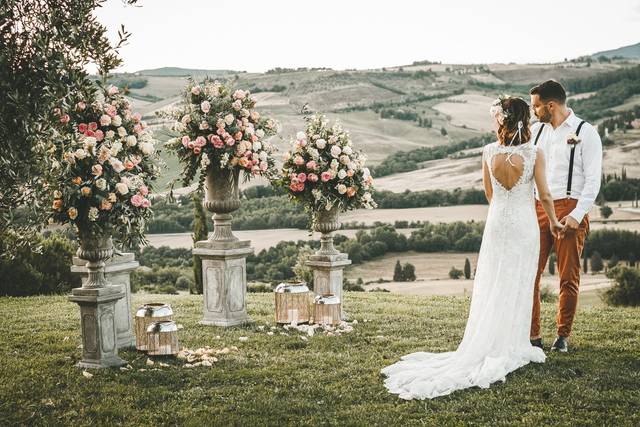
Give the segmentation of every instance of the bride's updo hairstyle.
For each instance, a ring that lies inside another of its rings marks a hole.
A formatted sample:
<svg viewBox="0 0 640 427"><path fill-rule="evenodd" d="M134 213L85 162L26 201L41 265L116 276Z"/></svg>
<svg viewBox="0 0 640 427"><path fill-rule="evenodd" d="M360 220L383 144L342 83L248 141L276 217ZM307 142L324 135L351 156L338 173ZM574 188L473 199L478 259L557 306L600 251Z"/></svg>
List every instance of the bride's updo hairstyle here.
<svg viewBox="0 0 640 427"><path fill-rule="evenodd" d="M530 113L529 105L521 98L513 97L508 97L495 102L494 106L497 112L495 116L498 122L498 128L497 133L500 144L505 145L512 145L514 146L526 143L531 139L531 132L529 127ZM521 124L520 135L518 135L519 121Z"/></svg>

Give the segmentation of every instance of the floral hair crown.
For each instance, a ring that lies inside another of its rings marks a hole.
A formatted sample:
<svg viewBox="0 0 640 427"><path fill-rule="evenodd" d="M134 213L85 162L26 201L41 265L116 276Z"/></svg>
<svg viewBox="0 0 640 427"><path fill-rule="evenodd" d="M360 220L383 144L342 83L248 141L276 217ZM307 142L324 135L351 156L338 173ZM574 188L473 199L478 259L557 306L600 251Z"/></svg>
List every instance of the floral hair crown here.
<svg viewBox="0 0 640 427"><path fill-rule="evenodd" d="M492 104L490 110L490 114L502 125L505 119L509 117L509 112L504 110L503 106L503 102L511 97L505 94L501 94Z"/></svg>

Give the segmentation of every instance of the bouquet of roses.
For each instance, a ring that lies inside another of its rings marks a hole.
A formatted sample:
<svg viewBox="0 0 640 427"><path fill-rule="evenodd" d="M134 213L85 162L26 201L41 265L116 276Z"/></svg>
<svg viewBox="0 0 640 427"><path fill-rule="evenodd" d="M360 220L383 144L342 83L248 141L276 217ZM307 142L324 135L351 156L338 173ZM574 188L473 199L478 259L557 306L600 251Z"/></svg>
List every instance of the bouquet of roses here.
<svg viewBox="0 0 640 427"><path fill-rule="evenodd" d="M149 194L151 183L159 174L160 164L155 149L155 142L138 113L132 113L130 103L119 92L117 87L111 86L104 90L104 99L80 100L68 111L56 109L61 125L60 137L54 147L54 170L58 179L53 185L52 221L74 224L82 234L98 235L111 234L127 246L146 241L144 234L146 221L151 217Z"/></svg>
<svg viewBox="0 0 640 427"><path fill-rule="evenodd" d="M372 209L377 206L371 195L373 180L368 168L364 167L366 158L362 152L354 150L349 134L337 123L329 126L326 118L320 114L315 114L306 118L307 123L305 131L298 132L289 152L285 153L280 185L286 188L291 199L304 205L314 222L315 214L323 210L329 211L335 208L342 212L360 208Z"/></svg>
<svg viewBox="0 0 640 427"><path fill-rule="evenodd" d="M183 166L182 176L184 185L188 185L200 169L200 183L203 182L208 168L231 169L238 168L245 172L245 178L258 175L270 178L277 174L273 153L276 149L264 139L277 133L277 125L274 120L262 117L255 109L256 101L249 91L232 89L216 81L206 80L201 84L190 82L186 87L182 106L163 114L177 121L173 127L180 135L168 142L167 148L176 153Z"/></svg>

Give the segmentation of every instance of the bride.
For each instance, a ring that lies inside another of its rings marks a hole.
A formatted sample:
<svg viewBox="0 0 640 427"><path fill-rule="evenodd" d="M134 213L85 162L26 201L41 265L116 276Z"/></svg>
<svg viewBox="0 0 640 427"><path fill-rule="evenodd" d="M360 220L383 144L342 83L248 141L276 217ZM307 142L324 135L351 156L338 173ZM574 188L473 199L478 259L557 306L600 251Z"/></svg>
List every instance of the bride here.
<svg viewBox="0 0 640 427"><path fill-rule="evenodd" d="M496 120L498 141L483 147L483 180L486 197L490 203L475 275L470 311L463 339L456 351L441 353L416 352L402 357L401 361L382 369L387 389L405 399L426 399L449 394L457 390L473 387L487 388L492 383L505 380L507 374L531 362L544 363L545 355L542 349L532 346L529 339L534 283L537 271L540 236L534 201L534 181L554 236L559 236L563 228L556 217L545 176L545 165L543 154L530 142L531 134L528 125L530 116L528 104L520 98L506 97L495 101L490 111Z"/></svg>

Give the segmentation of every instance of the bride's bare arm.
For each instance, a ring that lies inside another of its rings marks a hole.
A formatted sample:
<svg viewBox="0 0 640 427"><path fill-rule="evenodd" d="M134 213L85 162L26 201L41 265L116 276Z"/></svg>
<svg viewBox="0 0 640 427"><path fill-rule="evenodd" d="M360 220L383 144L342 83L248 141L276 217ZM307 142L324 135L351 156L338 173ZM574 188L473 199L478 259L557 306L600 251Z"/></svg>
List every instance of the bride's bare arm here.
<svg viewBox="0 0 640 427"><path fill-rule="evenodd" d="M542 205L550 221L550 227L553 235L557 237L563 227L558 220L555 213L553 201L546 178L545 163L545 159L542 151L538 150L534 168L534 176L539 198Z"/></svg>
<svg viewBox="0 0 640 427"><path fill-rule="evenodd" d="M485 195L487 199L488 202L491 203L492 196L493 190L491 181L490 176L490 174L487 163L488 162L484 161L484 155L483 158L483 183Z"/></svg>

